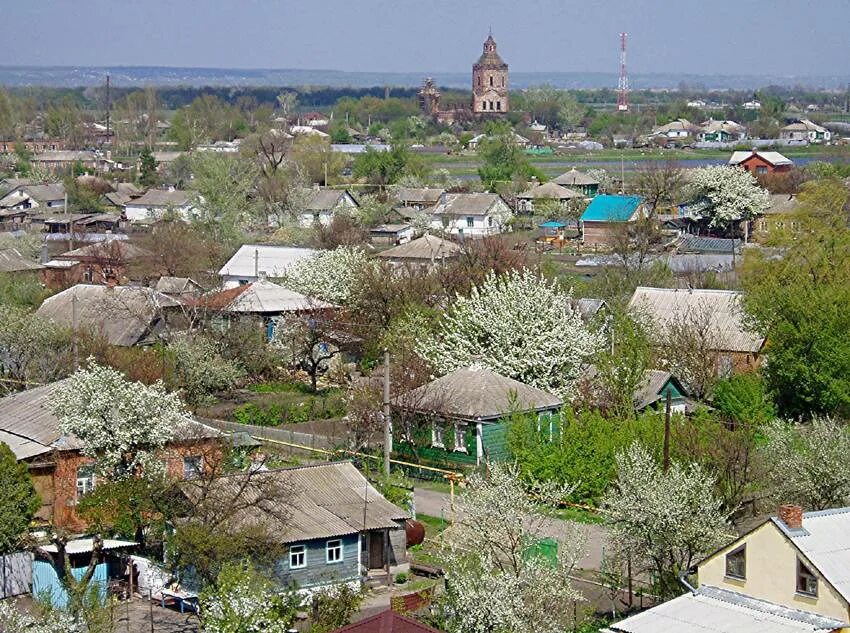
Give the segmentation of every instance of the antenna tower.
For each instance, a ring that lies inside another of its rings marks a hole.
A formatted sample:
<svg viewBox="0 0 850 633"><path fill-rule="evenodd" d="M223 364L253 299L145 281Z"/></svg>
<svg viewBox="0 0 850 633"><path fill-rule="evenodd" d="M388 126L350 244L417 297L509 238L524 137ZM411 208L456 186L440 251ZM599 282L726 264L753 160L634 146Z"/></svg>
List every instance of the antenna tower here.
<svg viewBox="0 0 850 633"><path fill-rule="evenodd" d="M618 93L617 110L623 112L629 111L629 85L626 67L626 44L628 34L624 32L620 34L620 47L619 70Z"/></svg>

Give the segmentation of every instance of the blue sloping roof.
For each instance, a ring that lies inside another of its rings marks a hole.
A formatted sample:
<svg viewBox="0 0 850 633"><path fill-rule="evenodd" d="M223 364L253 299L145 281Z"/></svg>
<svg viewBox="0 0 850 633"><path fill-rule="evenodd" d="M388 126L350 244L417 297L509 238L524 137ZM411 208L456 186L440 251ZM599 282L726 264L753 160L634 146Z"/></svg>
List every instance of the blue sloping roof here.
<svg viewBox="0 0 850 633"><path fill-rule="evenodd" d="M539 228L563 228L567 226L565 223L556 221L548 221L539 225Z"/></svg>
<svg viewBox="0 0 850 633"><path fill-rule="evenodd" d="M640 196L610 195L597 195L591 202L585 210L581 217L581 221L620 222L625 222L629 220L643 201Z"/></svg>

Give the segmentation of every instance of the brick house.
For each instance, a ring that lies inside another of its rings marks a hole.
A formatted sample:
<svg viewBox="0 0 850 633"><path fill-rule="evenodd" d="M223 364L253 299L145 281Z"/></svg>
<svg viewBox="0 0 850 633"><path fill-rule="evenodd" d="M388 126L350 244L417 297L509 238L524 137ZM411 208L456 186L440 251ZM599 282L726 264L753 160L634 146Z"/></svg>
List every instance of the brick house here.
<svg viewBox="0 0 850 633"><path fill-rule="evenodd" d="M148 251L123 240L110 240L110 241L91 244L57 255L51 260L45 263L42 273L42 282L51 290L61 290L80 283L104 285L125 283L130 280L129 268L133 262L139 262L152 255Z"/></svg>
<svg viewBox="0 0 850 633"><path fill-rule="evenodd" d="M87 527L76 513L76 504L81 497L98 485L91 466L92 459L81 454L81 443L75 437L63 435L59 429L58 420L50 410L48 403L52 394L63 382L57 382L18 393L0 399L0 441L9 446L19 462L26 462L42 504L36 518L57 528L79 533ZM191 478L201 469L210 469L221 456L220 432L197 422L190 422L179 427L175 432L175 440L167 445L162 455L168 474L176 478Z"/></svg>
<svg viewBox="0 0 850 633"><path fill-rule="evenodd" d="M728 162L728 165L742 168L754 175L759 175L785 172L790 171L793 166L793 162L779 152L771 151L760 152L754 149L750 152L746 151L734 151Z"/></svg>

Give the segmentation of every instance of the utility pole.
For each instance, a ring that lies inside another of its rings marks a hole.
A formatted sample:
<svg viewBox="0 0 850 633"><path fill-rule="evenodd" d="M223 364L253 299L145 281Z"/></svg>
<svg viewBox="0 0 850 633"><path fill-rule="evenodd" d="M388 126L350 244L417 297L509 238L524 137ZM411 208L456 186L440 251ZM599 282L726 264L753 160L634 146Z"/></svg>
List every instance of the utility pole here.
<svg viewBox="0 0 850 633"><path fill-rule="evenodd" d="M670 389L668 388L666 395L665 420L663 450L663 472L665 473L669 470L670 460L670 438L671 424L672 402L672 395Z"/></svg>
<svg viewBox="0 0 850 633"><path fill-rule="evenodd" d="M106 142L109 143L111 135L111 101L110 80L110 76L111 75L107 74L106 79Z"/></svg>
<svg viewBox="0 0 850 633"><path fill-rule="evenodd" d="M77 292L76 287L73 290L71 301L72 331L71 335L72 335L72 367L75 373L78 368L77 329L78 331L77 316Z"/></svg>
<svg viewBox="0 0 850 633"><path fill-rule="evenodd" d="M384 435L383 458L383 470L386 477L390 476L390 457L392 446L390 408L390 358L389 351L386 347L384 350L384 368L383 391L383 409Z"/></svg>

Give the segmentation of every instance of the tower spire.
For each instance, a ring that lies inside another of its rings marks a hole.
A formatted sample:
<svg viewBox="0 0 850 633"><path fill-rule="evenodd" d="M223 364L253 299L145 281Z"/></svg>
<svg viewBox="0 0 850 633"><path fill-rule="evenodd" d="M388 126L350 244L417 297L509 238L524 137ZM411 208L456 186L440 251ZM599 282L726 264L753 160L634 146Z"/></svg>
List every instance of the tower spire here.
<svg viewBox="0 0 850 633"><path fill-rule="evenodd" d="M629 84L626 69L626 51L627 33L623 32L620 35L619 81L618 82L618 98L617 107L618 111L625 112L629 110Z"/></svg>

